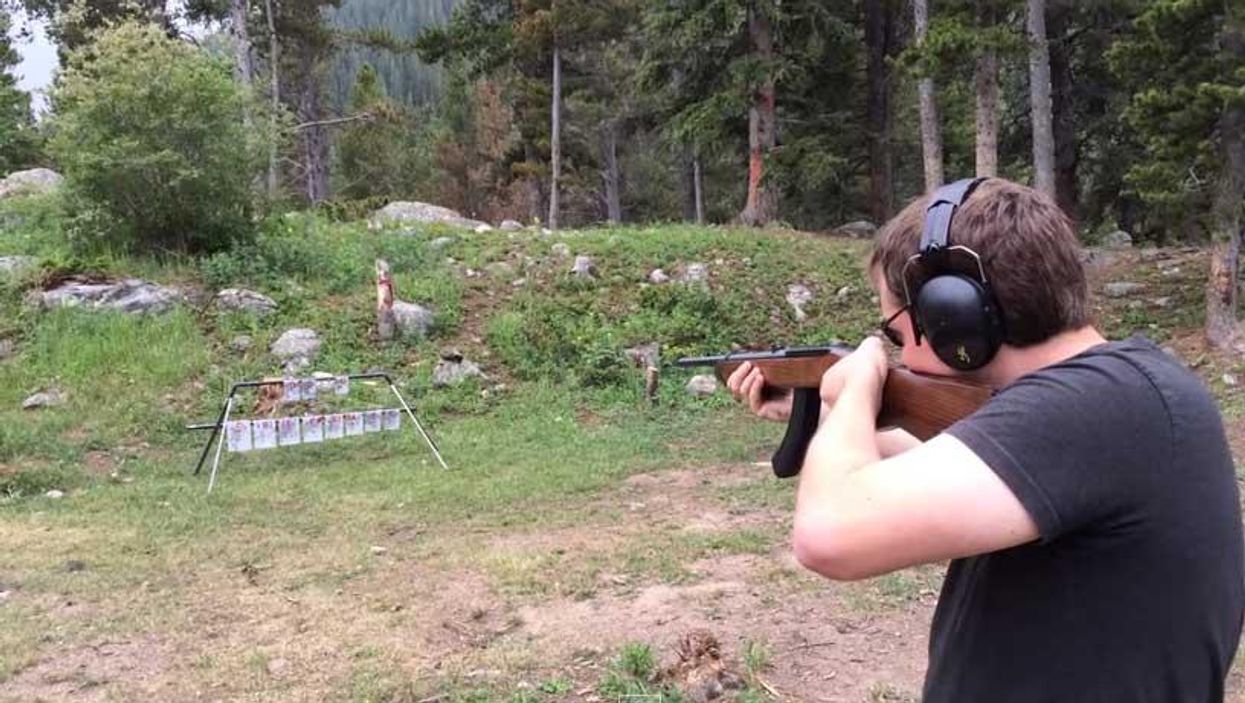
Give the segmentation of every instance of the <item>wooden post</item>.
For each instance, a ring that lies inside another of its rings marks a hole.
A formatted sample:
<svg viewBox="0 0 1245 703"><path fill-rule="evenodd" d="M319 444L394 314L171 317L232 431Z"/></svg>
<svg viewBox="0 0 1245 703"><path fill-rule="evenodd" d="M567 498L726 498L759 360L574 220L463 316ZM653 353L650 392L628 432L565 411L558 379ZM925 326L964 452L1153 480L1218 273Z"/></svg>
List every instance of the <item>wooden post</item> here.
<svg viewBox="0 0 1245 703"><path fill-rule="evenodd" d="M393 310L393 305L395 296L389 264L385 261L378 258L375 262L376 274L377 308L377 338L382 341L388 341L393 338L395 329L395 316Z"/></svg>

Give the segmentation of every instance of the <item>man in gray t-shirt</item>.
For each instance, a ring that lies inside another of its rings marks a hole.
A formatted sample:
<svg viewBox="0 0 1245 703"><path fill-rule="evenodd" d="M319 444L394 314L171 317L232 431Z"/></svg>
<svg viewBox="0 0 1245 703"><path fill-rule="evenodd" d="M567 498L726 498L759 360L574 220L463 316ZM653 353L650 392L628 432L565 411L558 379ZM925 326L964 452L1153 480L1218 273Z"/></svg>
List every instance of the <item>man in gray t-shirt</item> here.
<svg viewBox="0 0 1245 703"><path fill-rule="evenodd" d="M1048 197L1021 185L992 179L958 182L914 202L880 231L870 266L884 317L883 330L912 371L975 380L997 391L987 405L928 442L875 426L889 363L881 341L873 337L828 371L822 381L823 421L807 450L798 488L793 539L796 556L806 567L834 579L864 578L920 563L951 560L932 630L924 703L1022 701L1221 701L1245 615L1245 559L1236 476L1217 407L1199 379L1144 339L1108 343L1091 324L1086 282L1072 225ZM780 420L790 413L790 397L773 399L759 370L743 364L728 381L730 390L762 416Z"/></svg>

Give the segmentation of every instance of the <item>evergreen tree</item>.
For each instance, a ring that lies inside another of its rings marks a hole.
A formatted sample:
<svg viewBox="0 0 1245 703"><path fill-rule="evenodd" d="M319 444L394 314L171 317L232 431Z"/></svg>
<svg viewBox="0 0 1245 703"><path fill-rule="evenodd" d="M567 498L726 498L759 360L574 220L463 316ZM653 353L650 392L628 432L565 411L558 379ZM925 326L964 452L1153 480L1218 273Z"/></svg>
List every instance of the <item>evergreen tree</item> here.
<svg viewBox="0 0 1245 703"><path fill-rule="evenodd" d="M341 183L339 191L344 197L359 199L374 196L400 197L405 191L403 164L407 154L404 136L408 128L408 120L402 108L389 99L377 71L368 64L363 64L359 71L349 107L351 114L362 119L343 128L338 145Z"/></svg>
<svg viewBox="0 0 1245 703"><path fill-rule="evenodd" d="M35 165L40 159L40 140L32 120L29 94L19 89L12 71L21 61L9 38L11 19L7 11L0 9L0 173L7 173Z"/></svg>

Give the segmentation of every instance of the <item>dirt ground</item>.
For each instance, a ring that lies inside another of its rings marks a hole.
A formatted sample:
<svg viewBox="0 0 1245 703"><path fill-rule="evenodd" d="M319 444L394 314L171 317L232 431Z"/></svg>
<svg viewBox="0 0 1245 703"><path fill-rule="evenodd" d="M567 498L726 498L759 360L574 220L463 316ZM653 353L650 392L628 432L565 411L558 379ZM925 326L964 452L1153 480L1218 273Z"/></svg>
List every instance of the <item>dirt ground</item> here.
<svg viewBox="0 0 1245 703"><path fill-rule="evenodd" d="M324 580L314 573L315 554L293 553L275 563L238 569L217 564L174 577L175 589L153 584L148 593L120 594L109 604L45 603L50 612L67 621L109 616L108 610L135 608L150 620L134 634L101 637L85 646L48 647L41 658L4 684L0 699L27 701L274 701L363 700L438 703L462 699L453 693L485 685L496 691L537 691L543 682L562 680L556 694L542 693L536 700L603 701L597 687L620 649L628 642L650 643L665 667L673 664L680 640L693 632L717 640L723 657L717 665L743 679L749 676L741 655L747 643L762 643L769 663L751 681L776 701L917 701L926 661L927 635L941 572L933 567L860 584L834 585L803 574L786 544L786 509L741 510L721 498L721 490L774 480L765 467L745 464L635 476L611 491L593 498L584 525L524 531L503 530L437 534L417 529L395 530L372 549L373 564L347 580ZM511 588L492 565L517 556L557 556L570 574L585 554L607 554L610 545L673 531L709 536L742 530L769 531L776 537L766 553L725 554L685 564L690 577L670 582L613 569L595 572L587 596L554 585L546 592ZM1241 673L1232 674L1230 701L1244 701Z"/></svg>

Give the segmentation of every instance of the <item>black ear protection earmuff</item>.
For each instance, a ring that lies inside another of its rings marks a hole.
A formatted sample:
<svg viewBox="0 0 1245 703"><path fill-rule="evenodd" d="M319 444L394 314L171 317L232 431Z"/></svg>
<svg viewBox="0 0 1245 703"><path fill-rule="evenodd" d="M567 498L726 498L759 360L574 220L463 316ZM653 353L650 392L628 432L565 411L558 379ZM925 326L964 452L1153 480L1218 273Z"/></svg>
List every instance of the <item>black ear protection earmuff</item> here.
<svg viewBox="0 0 1245 703"><path fill-rule="evenodd" d="M904 292L912 323L914 342L919 345L923 336L928 340L937 357L952 368L965 371L981 368L994 357L1004 339L1002 315L986 277L980 255L967 247L949 244L949 233L956 210L985 178L962 180L942 187L935 192L927 207L919 253L909 258L903 270ZM975 261L979 277L975 278L952 269L948 260L952 252L962 253ZM918 263L926 278L915 290L909 290L909 268Z"/></svg>

